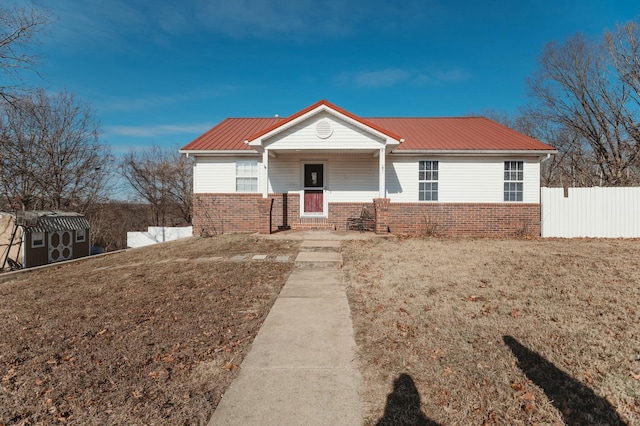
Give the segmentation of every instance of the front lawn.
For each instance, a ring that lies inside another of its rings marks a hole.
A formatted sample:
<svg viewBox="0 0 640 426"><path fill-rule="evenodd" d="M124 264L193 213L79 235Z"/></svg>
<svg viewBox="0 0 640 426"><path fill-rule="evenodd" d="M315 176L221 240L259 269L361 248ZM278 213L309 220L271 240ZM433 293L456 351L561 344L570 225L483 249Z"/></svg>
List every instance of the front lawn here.
<svg viewBox="0 0 640 426"><path fill-rule="evenodd" d="M0 424L64 424L206 424L227 387L237 374L237 369L288 276L299 244L283 240L273 241L242 235L208 238L192 238L49 268L0 285ZM268 254L267 260L250 260L252 254ZM275 255L289 255L290 262L278 262ZM246 254L245 260L232 260L235 254Z"/></svg>
<svg viewBox="0 0 640 426"><path fill-rule="evenodd" d="M445 425L522 424L640 424L640 242L631 240L544 240L407 239L396 241L378 240L343 243L344 268L363 376L366 424L410 424L417 420Z"/></svg>

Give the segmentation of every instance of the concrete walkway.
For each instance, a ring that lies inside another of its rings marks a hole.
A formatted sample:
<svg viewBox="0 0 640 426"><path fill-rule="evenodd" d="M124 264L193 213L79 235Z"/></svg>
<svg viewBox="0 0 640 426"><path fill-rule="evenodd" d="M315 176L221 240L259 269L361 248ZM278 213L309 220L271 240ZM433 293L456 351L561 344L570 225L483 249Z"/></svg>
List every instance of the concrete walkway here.
<svg viewBox="0 0 640 426"><path fill-rule="evenodd" d="M359 391L361 379L355 353L355 343L349 307L340 269L342 262L339 240L316 240L317 233L310 238L305 238L296 260L296 266L267 317L241 367L239 375L226 392L208 425L362 425L361 401Z"/></svg>

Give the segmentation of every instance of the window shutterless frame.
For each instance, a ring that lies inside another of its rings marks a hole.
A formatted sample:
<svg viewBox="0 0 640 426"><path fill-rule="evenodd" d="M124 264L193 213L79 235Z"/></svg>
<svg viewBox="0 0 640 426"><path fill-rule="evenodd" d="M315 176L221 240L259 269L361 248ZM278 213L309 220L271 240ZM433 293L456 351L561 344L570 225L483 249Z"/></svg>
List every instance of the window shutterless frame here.
<svg viewBox="0 0 640 426"><path fill-rule="evenodd" d="M524 161L504 161L504 202L523 202L523 169Z"/></svg>
<svg viewBox="0 0 640 426"><path fill-rule="evenodd" d="M426 160L422 161L419 161L419 174L418 178L419 186L419 201L438 201L438 184L439 166L438 161L431 161Z"/></svg>

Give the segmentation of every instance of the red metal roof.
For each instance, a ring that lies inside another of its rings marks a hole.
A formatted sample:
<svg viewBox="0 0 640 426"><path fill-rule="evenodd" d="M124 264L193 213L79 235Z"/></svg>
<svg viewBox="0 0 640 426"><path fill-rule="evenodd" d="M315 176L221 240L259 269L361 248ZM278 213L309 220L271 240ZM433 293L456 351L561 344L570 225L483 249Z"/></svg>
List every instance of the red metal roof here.
<svg viewBox="0 0 640 426"><path fill-rule="evenodd" d="M361 118L325 101L319 102L287 118L230 118L226 119L184 147L183 151L216 151L243 150L252 151L253 149L245 144L245 140L254 140L307 113L321 105L325 105L334 110L382 133L396 140L405 139L394 151L428 150L443 151L449 150L460 151L466 150L509 151L544 150L553 151L554 148L537 140L483 117L435 118L418 117L414 118Z"/></svg>

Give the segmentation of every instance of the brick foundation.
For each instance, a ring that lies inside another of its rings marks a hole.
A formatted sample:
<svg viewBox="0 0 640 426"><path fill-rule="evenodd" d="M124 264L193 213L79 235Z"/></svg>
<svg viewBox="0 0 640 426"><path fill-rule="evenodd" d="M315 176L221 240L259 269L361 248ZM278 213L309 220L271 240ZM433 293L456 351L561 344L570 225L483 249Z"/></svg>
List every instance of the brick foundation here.
<svg viewBox="0 0 640 426"><path fill-rule="evenodd" d="M383 233L443 236L472 236L483 237L540 236L540 204L462 203L390 203L388 199L377 199L370 203L328 203L329 213L327 219L306 220L300 218L300 198L298 194L272 194L270 226L263 216L262 221L259 208L262 198L261 194L219 194L207 193L194 195L194 210L193 225L194 235L211 235L234 232L260 232L267 233L289 228L300 229L327 229L346 230L348 218L359 217L364 205L377 217L376 232Z"/></svg>
<svg viewBox="0 0 640 426"><path fill-rule="evenodd" d="M389 224L390 232L397 234L403 234L443 236L475 236L479 237L540 236L540 204L460 203L391 203L389 210Z"/></svg>
<svg viewBox="0 0 640 426"><path fill-rule="evenodd" d="M193 234L199 236L215 235L232 232L257 232L259 229L259 220L258 201L262 198L261 194L226 194L203 193L194 195Z"/></svg>

